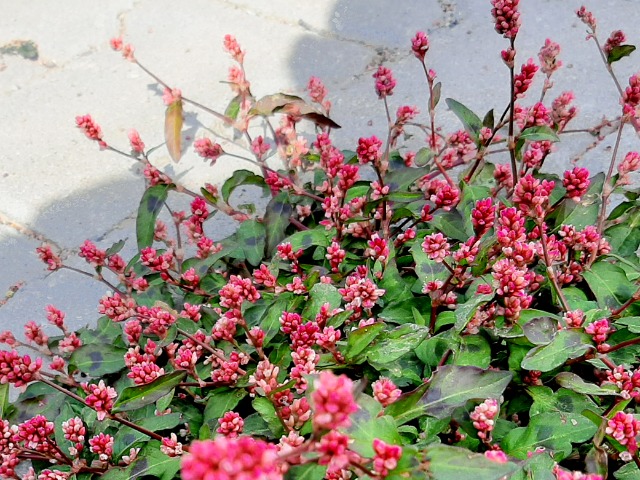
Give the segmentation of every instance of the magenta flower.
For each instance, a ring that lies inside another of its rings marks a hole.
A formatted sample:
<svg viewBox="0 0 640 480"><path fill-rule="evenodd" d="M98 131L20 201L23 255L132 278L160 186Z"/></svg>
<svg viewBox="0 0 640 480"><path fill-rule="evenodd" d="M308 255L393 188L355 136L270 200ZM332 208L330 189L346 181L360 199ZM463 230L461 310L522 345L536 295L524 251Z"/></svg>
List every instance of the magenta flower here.
<svg viewBox="0 0 640 480"><path fill-rule="evenodd" d="M351 423L349 416L356 411L358 408L353 395L353 382L345 375L337 376L330 371L322 371L315 383L315 389L311 396L314 408L314 412L313 423L315 428L321 430L327 429L328 430L344 427L348 427Z"/></svg>
<svg viewBox="0 0 640 480"><path fill-rule="evenodd" d="M391 96L396 85L396 82L394 78L391 70L381 65L374 74L373 77L376 80L375 85L375 89L377 94L379 98L384 98L387 96Z"/></svg>

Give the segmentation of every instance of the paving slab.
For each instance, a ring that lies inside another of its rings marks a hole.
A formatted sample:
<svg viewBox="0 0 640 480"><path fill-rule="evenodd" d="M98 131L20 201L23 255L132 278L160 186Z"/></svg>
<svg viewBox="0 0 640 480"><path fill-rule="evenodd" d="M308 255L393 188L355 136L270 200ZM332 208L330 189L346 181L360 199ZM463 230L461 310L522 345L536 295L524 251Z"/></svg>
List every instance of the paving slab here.
<svg viewBox="0 0 640 480"><path fill-rule="evenodd" d="M0 311L0 329L8 325L18 333L27 320L44 320L44 307L51 302L66 311L75 327L95 320L98 300L107 287L72 272L47 272L33 251L44 239L55 243L74 266L85 266L75 255L84 238L91 239L103 248L122 238L130 238L124 253L135 252L135 213L144 185L136 162L101 150L74 128L74 116L90 113L101 126L108 143L127 151L127 130L137 128L148 147L163 143L164 108L157 83L109 49L108 38L121 34L136 47L136 57L168 83L182 89L184 95L222 111L233 95L224 83L231 61L222 48L223 35L233 33L246 51L246 70L255 96L278 92L302 94L311 74L320 77L329 89L333 118L344 127L333 134L339 147L354 149L359 136L383 135L387 126L382 103L375 97L372 75L381 62L393 69L399 84L390 100L392 111L402 104L417 105L426 119L427 90L421 68L408 49L410 39L418 29L428 32L432 43L427 59L443 84L442 98L453 97L482 115L490 108L502 109L507 102L507 69L496 59L508 42L494 32L488 0L408 0L392 3L385 0L329 0L318 2L292 2L288 0L189 0L178 4L168 0L115 0L97 3L80 0L16 2L0 0L0 48L20 42L32 54L34 45L39 58L32 60L7 53L0 54L0 141L0 293L21 279L26 283ZM564 67L556 74L550 98L566 90L574 90L581 113L572 128L590 127L605 115L612 119L619 111L618 97L592 43L585 41L585 27L573 14L584 0L543 0L521 3L523 26L517 41L520 62L534 58L547 37L561 44ZM235 169L253 167L235 159L221 158L213 167L197 158L189 144L198 137L224 134L223 148L235 152L239 142L219 122L204 113L189 109L185 118L187 151L179 164L172 163L163 147L152 156L153 163L193 189L208 181L219 186ZM602 39L613 29L625 29L631 43L640 44L637 0L602 0L588 4L597 16ZM546 167L558 174L577 156L594 172L606 168L613 139L609 136L598 149L581 154L594 140L587 135L562 143ZM221 215L207 225L209 235L220 240L237 226ZM637 53L613 66L623 84L640 66ZM460 128L459 123L442 101L437 114L445 132ZM628 131L623 138L622 151L639 148L637 136ZM239 190L233 201L237 204L256 198L256 192ZM424 141L419 133L408 146L415 149ZM175 203L177 209L189 208L186 199ZM314 131L307 125L304 133L311 139ZM526 106L534 102L533 96L522 101ZM539 91L541 77L531 90Z"/></svg>

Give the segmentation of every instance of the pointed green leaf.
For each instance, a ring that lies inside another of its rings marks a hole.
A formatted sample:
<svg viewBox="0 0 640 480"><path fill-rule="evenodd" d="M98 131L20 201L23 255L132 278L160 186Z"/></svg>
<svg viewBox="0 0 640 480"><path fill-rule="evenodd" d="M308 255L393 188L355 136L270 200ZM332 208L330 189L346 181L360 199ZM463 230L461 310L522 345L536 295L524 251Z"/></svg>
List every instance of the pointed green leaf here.
<svg viewBox="0 0 640 480"><path fill-rule="evenodd" d="M111 344L88 344L80 347L73 352L70 358L70 364L82 372L93 377L100 377L104 375L117 372L125 368L124 355L126 354L126 350L115 346Z"/></svg>
<svg viewBox="0 0 640 480"><path fill-rule="evenodd" d="M564 364L568 359L575 358L583 354L592 347L590 336L582 332L575 330L561 330L555 336L551 342L547 345L535 347L529 351L522 361L521 368L528 370L538 370L542 372L548 372Z"/></svg>
<svg viewBox="0 0 640 480"><path fill-rule="evenodd" d="M349 333L347 340L347 345L344 351L342 352L347 362L352 360L366 349L381 332L385 328L384 324L379 322L359 328Z"/></svg>
<svg viewBox="0 0 640 480"><path fill-rule="evenodd" d="M446 98L446 103L451 110L461 121L465 129L476 142L479 137L483 125L482 120L473 112L465 106L459 102L450 98Z"/></svg>
<svg viewBox="0 0 640 480"><path fill-rule="evenodd" d="M595 384L586 382L576 374L569 372L561 372L556 376L555 381L561 386L581 394L594 395L598 396L601 395L607 395L618 396L620 395L614 385L606 385L611 388L601 387Z"/></svg>
<svg viewBox="0 0 640 480"><path fill-rule="evenodd" d="M628 56L636 50L636 46L628 44L623 45L614 46L611 50L607 57L607 62L610 64L616 62L625 57Z"/></svg>
<svg viewBox="0 0 640 480"><path fill-rule="evenodd" d="M596 298L600 307L614 309L619 307L627 301L634 294L637 289L633 283L629 281L623 269L616 265L605 261L600 261L593 264L590 269L585 271L583 275Z"/></svg>
<svg viewBox="0 0 640 480"><path fill-rule="evenodd" d="M373 343L369 345L366 354L368 360L373 364L383 364L392 362L409 352L414 350L428 335L428 328L409 323L408 323L389 331L384 332L378 336Z"/></svg>
<svg viewBox="0 0 640 480"><path fill-rule="evenodd" d="M237 231L236 236L239 246L242 250L248 262L253 266L258 266L263 259L265 246L266 234L264 225L256 220L248 220L241 223L241 224Z"/></svg>
<svg viewBox="0 0 640 480"><path fill-rule="evenodd" d="M559 137L550 127L542 125L544 126L535 126L527 128L521 132L519 136L519 140L534 141L544 141L559 142Z"/></svg>
<svg viewBox="0 0 640 480"><path fill-rule="evenodd" d="M144 385L129 387L123 389L113 405L113 413L117 412L135 410L147 405L154 403L167 394L179 384L187 374L181 370L160 376L150 383Z"/></svg>
<svg viewBox="0 0 640 480"><path fill-rule="evenodd" d="M174 185L163 185L150 186L143 195L139 205L136 222L136 232L138 249L141 250L152 245L154 237L155 226L157 217L162 208L167 197L170 189L174 188Z"/></svg>
<svg viewBox="0 0 640 480"><path fill-rule="evenodd" d="M469 400L476 399L499 398L502 394L513 376L512 372L502 371L484 370L476 367L466 366L446 365L438 368L429 385L429 389L420 401L426 408L426 414L439 418L450 416L455 408L462 406Z"/></svg>
<svg viewBox="0 0 640 480"><path fill-rule="evenodd" d="M277 246L283 241L286 236L285 231L291 221L289 219L293 211L292 205L288 202L288 193L284 191L272 198L267 206L264 219L264 223L266 230L266 255L272 255L275 251Z"/></svg>
<svg viewBox="0 0 640 480"><path fill-rule="evenodd" d="M264 180L264 178L248 170L241 169L234 171L233 175L225 181L220 191L224 201L228 203L230 196L236 188L242 185L254 185L262 187L264 191L264 194L269 194L270 191Z"/></svg>
<svg viewBox="0 0 640 480"><path fill-rule="evenodd" d="M435 480L459 480L463 479L484 480L498 480L504 478L508 478L519 469L518 465L512 462L502 463L498 463L487 459L484 455L475 453L463 448L445 445L430 445L427 450L427 454L429 477Z"/></svg>

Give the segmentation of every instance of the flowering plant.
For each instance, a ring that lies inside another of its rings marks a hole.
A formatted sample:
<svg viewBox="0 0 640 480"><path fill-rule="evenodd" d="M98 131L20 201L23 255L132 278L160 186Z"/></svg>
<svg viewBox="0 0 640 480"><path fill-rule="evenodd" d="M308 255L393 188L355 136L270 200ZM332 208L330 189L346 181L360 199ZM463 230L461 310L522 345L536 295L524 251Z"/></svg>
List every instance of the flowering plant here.
<svg viewBox="0 0 640 480"><path fill-rule="evenodd" d="M582 7L578 13L620 94L620 115L586 131L566 128L578 113L569 91L544 104L560 65L558 44L547 39L536 61L529 59L517 70L518 0L491 0L496 31L508 41L501 55L509 77L509 103L497 119L491 109L482 119L458 101L445 99L463 127L445 134L437 124L441 87L434 70L427 67L429 37L418 31L410 47L425 75L429 96L426 125L419 122L418 107L402 105L392 117L393 71L381 65L373 75L376 93L388 116L387 138L361 137L354 152L335 147L329 133L340 126L331 118L326 89L317 77L309 82L310 103L295 95L277 94L255 99L243 68L245 52L229 34L223 44L235 62L227 78L235 96L223 114L199 104L154 76L164 88L166 145L173 160L181 159L183 106L189 104L219 118L246 148L248 155L206 137L193 141L195 152L213 165L220 157L236 157L256 168L238 170L219 188L208 183L195 192L152 165L151 154L136 131L129 132L130 153L111 145L90 115L76 117L77 126L102 149L128 156L142 165L147 186L137 213L137 254L127 262L120 254L124 241L103 249L88 240L79 249L91 272L111 290L99 301L97 326L69 332L59 308L47 306L46 318L59 332L49 337L42 326L30 321L22 341L7 330L0 339L10 349L0 350L0 475L6 478L42 479L137 478L183 479L380 478L548 478L567 479L638 478L640 421L635 414L640 393L640 329L639 192L628 188L640 164L639 152L618 152L623 133L640 129L640 73L621 85L611 65L634 52L620 30L600 44L594 15ZM596 148L608 132L617 134L607 172L594 175L578 165L558 177L540 171L562 136L593 134ZM264 214L252 205L233 206L233 191L249 184L270 196ZM240 222L231 238L213 242L207 222L220 211ZM48 245L37 251L50 270L70 269ZM411 129L427 134L425 145L413 154L402 143ZM113 39L112 47L152 76L122 39ZM536 74L545 76L539 100L527 106ZM317 132L312 141L298 131L302 121L312 121ZM190 196L190 211L179 211L171 203L180 195ZM22 390L17 401L8 403L9 383ZM610 200L615 192L625 199L613 209ZM17 351L26 348L37 351L36 359ZM161 219L166 211L172 228Z"/></svg>

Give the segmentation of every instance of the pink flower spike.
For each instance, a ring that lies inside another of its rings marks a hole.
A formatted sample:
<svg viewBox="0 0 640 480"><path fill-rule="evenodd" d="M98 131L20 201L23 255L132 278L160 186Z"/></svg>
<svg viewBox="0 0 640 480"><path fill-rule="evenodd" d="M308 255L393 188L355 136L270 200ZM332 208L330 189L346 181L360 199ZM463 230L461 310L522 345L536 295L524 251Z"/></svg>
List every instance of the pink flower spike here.
<svg viewBox="0 0 640 480"><path fill-rule="evenodd" d="M393 90L396 86L396 82L390 69L381 65L374 74L373 77L376 80L375 87L376 92L379 98L384 98L393 94Z"/></svg>
<svg viewBox="0 0 640 480"><path fill-rule="evenodd" d="M424 61L425 56L429 48L429 40L427 35L423 31L418 31L413 38L411 42L412 43L411 47L414 54L419 60Z"/></svg>
<svg viewBox="0 0 640 480"><path fill-rule="evenodd" d="M76 116L75 120L76 122L76 126L84 131L85 135L90 139L98 142L101 148L106 148L107 146L106 142L102 138L102 134L100 126L92 119L91 115L88 114L83 116Z"/></svg>
<svg viewBox="0 0 640 480"><path fill-rule="evenodd" d="M211 161L211 165L214 165L217 159L224 154L224 150L222 148L220 144L212 142L209 138L204 138L194 141L194 147L198 155L202 157L203 159Z"/></svg>
<svg viewBox="0 0 640 480"><path fill-rule="evenodd" d="M240 64L242 64L244 59L245 52L241 48L234 35L226 34L223 43L225 51L231 55L234 60Z"/></svg>
<svg viewBox="0 0 640 480"><path fill-rule="evenodd" d="M331 430L351 425L350 415L355 412L358 408L353 395L353 382L345 375L337 376L330 371L322 371L315 383L315 389L311 396L315 413L313 419L314 427L319 430Z"/></svg>
<svg viewBox="0 0 640 480"><path fill-rule="evenodd" d="M112 49L116 51L122 51L123 47L123 38L121 37L115 37L109 40L109 42Z"/></svg>
<svg viewBox="0 0 640 480"><path fill-rule="evenodd" d="M515 39L519 30L521 21L520 18L520 13L518 10L519 0L491 0L491 5L494 7L491 12L495 21L495 30L506 38L511 39Z"/></svg>
<svg viewBox="0 0 640 480"><path fill-rule="evenodd" d="M145 145L142 140L138 132L134 129L130 129L128 133L128 137L130 142L131 149L134 154L144 154Z"/></svg>

